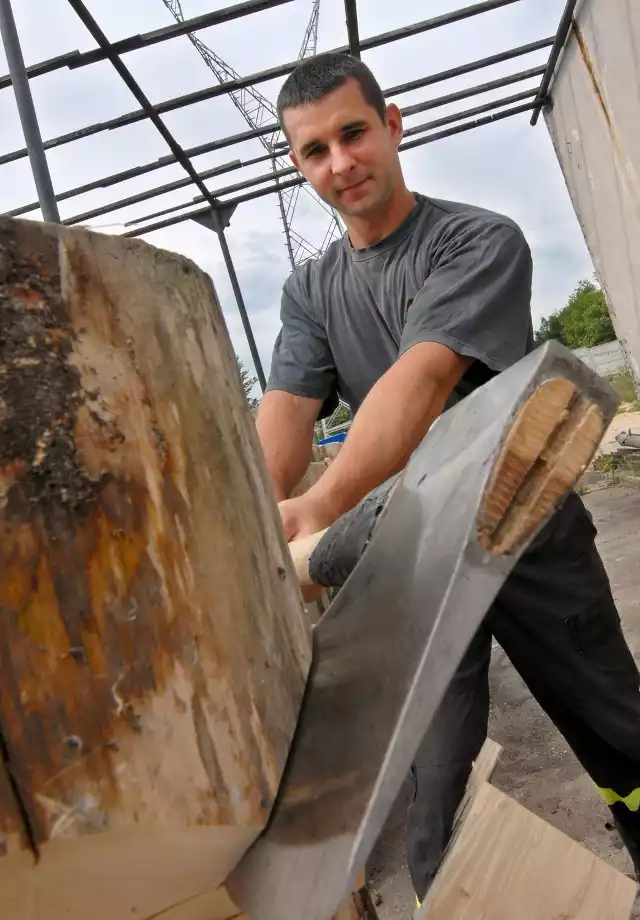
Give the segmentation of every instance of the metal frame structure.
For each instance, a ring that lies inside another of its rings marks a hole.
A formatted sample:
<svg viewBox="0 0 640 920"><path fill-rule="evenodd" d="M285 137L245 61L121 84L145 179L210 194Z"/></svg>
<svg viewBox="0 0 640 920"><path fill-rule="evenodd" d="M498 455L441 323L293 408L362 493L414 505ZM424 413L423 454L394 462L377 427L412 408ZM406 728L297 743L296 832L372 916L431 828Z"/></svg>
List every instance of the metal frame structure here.
<svg viewBox="0 0 640 920"><path fill-rule="evenodd" d="M85 53L73 51L25 68L9 0L0 0L0 30L11 72L0 78L0 89L13 85L27 147L0 155L0 166L29 156L39 200L7 212L14 217L40 207L46 220L59 221L57 203L98 188L105 188L174 163L181 165L187 177L64 219L64 224L77 224L182 187L195 186L200 194L196 199L128 221L126 236L138 236L191 219L214 231L218 237L260 384L265 389L265 377L224 231L235 209L242 203L272 194L281 195L306 183L293 168L277 168L289 150L275 122L187 149L182 147L160 117L164 114L215 97L246 89L292 72L298 60L152 105L121 57L132 51L278 6L293 0L249 0L191 19L181 20L169 26L111 43L82 0L66 0L95 40L97 48ZM386 89L386 98L433 85L549 48L551 52L544 64L401 109L406 117L509 86L540 78L540 83L490 102L406 129L400 150L407 150L527 112L532 113L531 124L536 124L541 110L550 103L549 92L556 66L569 32L577 0L568 0L556 35ZM43 142L29 88L29 80L62 68L76 69L104 60L108 60L140 104L140 109ZM55 194L46 162L46 150L86 137L141 121L150 120L172 152L161 159ZM364 51L503 8L520 0L484 0L454 11L362 40L359 33L357 0L343 0L348 44L334 50L360 57ZM263 138L267 154L245 160L237 159L200 173L191 162L194 156L239 144L254 138ZM265 161L271 163L271 171L250 179L211 190L205 182L212 177ZM178 215L172 213L204 202L205 206Z"/></svg>
<svg viewBox="0 0 640 920"><path fill-rule="evenodd" d="M292 270L308 259L320 256L334 238L342 233L342 228L335 213L309 186L305 185L277 191L278 206L284 232L286 247ZM242 114L250 129L255 130L277 121L277 109L254 85L229 92L229 97L238 111ZM329 216L330 224L319 249L297 232L294 225L299 194L302 187L317 206ZM240 80L239 74L193 33L188 33L187 37L218 82L222 84ZM297 60L316 55L320 0L312 0L312 10L298 55ZM272 169L277 181L279 170L287 169L289 164L283 158L282 131L273 134L260 136L259 140L269 155ZM184 22L185 18L182 8L182 0L160 0L178 22Z"/></svg>

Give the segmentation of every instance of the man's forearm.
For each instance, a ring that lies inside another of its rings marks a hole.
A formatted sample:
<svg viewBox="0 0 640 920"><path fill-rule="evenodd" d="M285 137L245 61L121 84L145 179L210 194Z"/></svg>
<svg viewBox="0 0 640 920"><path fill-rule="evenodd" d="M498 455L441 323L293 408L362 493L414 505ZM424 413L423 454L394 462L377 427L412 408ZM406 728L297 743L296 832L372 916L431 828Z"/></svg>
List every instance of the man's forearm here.
<svg viewBox="0 0 640 920"><path fill-rule="evenodd" d="M426 344L413 346L373 387L360 408L340 453L317 484L308 492L308 497L326 510L327 524L352 507L372 489L403 468L433 422L441 413L449 395L470 362L440 345Z"/></svg>
<svg viewBox="0 0 640 920"><path fill-rule="evenodd" d="M294 396L281 391L271 391L266 393L261 401L256 420L256 426L270 476L272 480L277 501L282 501L288 497L304 475L307 469L310 457L313 433L313 426L322 402Z"/></svg>

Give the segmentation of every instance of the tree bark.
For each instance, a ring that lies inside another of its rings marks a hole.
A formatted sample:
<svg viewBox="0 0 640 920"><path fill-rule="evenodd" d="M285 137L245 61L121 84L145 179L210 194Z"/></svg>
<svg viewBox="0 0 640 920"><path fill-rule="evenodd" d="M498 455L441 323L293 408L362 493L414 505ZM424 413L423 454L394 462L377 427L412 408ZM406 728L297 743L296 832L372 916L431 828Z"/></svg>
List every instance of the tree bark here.
<svg viewBox="0 0 640 920"><path fill-rule="evenodd" d="M201 894L221 881L264 826L274 801L295 727L310 662L310 634L225 324L210 279L188 260L137 241L23 221L0 219L0 748L5 775L0 777L0 904L16 905L11 917L145 918Z"/></svg>

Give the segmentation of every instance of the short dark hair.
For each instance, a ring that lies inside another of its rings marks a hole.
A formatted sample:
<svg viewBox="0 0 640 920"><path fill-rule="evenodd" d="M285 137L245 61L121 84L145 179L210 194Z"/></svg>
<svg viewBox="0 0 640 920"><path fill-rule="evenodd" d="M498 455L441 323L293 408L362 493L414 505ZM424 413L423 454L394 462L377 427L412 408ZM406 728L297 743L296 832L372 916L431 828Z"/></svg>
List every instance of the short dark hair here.
<svg viewBox="0 0 640 920"><path fill-rule="evenodd" d="M329 52L303 60L288 77L280 91L277 102L277 109L280 125L284 126L283 117L285 110L312 103L320 99L339 88L350 78L355 79L360 86L363 95L368 104L373 107L384 122L386 111L386 102L381 88L370 69L358 59L346 53Z"/></svg>

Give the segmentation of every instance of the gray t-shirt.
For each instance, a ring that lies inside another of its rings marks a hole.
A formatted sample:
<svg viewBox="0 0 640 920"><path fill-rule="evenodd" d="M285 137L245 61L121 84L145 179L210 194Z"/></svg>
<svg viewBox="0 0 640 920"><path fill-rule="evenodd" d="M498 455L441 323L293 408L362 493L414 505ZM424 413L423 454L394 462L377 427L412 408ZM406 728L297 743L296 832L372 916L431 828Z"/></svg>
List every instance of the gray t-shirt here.
<svg viewBox="0 0 640 920"><path fill-rule="evenodd" d="M282 291L281 328L275 344L268 389L284 390L293 394L324 400L322 416L336 407L338 392L355 413L374 384L404 352L419 342L440 342L461 355L476 358L456 390L458 399L523 357L534 346L530 308L532 269L531 252L518 226L506 217L468 205L425 198L417 194L414 210L394 232L374 246L352 249L347 235L333 243L321 258L306 262L288 278Z"/></svg>

